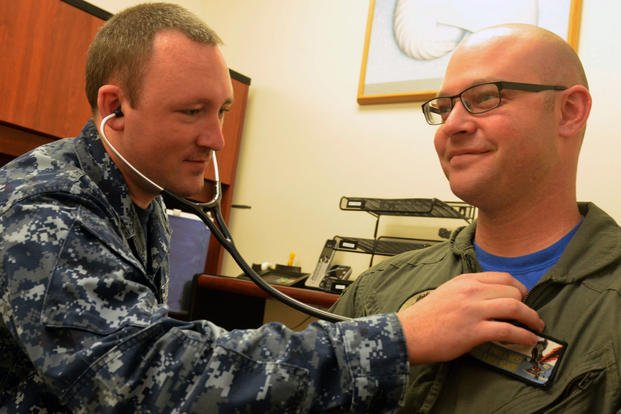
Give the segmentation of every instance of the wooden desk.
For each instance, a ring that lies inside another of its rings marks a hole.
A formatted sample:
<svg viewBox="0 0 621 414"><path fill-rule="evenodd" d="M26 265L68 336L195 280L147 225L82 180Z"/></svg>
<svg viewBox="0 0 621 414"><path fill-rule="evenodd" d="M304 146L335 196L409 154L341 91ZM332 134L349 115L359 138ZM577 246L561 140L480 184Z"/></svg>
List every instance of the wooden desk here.
<svg viewBox="0 0 621 414"><path fill-rule="evenodd" d="M265 301L271 296L249 280L204 274L194 276L193 282L190 309L190 320L206 319L227 329L244 328L255 328L260 326L264 323ZM278 290L302 302L325 309L330 307L338 299L340 295L321 291L287 286L272 285Z"/></svg>

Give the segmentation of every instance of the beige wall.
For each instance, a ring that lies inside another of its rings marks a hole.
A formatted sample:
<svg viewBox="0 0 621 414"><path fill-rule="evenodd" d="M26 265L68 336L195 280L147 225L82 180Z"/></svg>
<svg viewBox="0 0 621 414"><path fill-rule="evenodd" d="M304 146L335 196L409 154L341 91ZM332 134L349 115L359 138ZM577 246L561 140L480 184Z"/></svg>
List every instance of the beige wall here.
<svg viewBox="0 0 621 414"><path fill-rule="evenodd" d="M115 13L122 9L141 3L152 2L156 2L160 0L85 0L85 1L111 13ZM168 2L179 4L200 16L204 14L203 0L179 0L177 1L173 0Z"/></svg>
<svg viewBox="0 0 621 414"><path fill-rule="evenodd" d="M223 49L230 67L252 78L246 122L241 151L234 202L253 206L251 210L233 210L230 229L247 261L286 263L290 250L297 252L296 264L311 273L325 240L335 235L366 237L372 235L374 220L369 214L339 211L338 204L341 195L380 197L435 197L445 200L454 200L438 166L432 143L434 128L426 125L420 112L420 103L358 106L355 100L369 3L361 0L230 0L210 1L176 1L196 12L221 35L225 42ZM579 50L591 82L594 104L580 164L578 189L579 199L594 201L621 221L621 196L617 190L621 172L617 167L621 141L616 122L620 107L621 85L615 75L621 66L621 30L616 18L621 14L621 3L614 0L584 0ZM356 273L366 268L368 257L341 253L336 259L345 264L353 264ZM91 2L111 11L135 2L98 0ZM238 274L239 270L229 259L225 264L224 274ZM408 222L405 228L408 234L417 233L416 223Z"/></svg>

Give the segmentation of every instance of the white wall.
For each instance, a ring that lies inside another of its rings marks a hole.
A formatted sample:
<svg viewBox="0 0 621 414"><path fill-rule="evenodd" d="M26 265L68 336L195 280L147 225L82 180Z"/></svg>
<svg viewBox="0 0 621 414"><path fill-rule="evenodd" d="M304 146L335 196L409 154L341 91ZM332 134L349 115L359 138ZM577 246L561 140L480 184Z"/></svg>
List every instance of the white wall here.
<svg viewBox="0 0 621 414"><path fill-rule="evenodd" d="M593 106L579 165L578 180L578 197L582 200L590 200L596 202L621 223L621 193L618 188L621 177L620 159L621 149L621 134L618 127L621 105L619 98L621 94L621 82L618 77L621 72L621 26L617 18L621 13L621 2L610 0L584 0L583 9L581 39L579 53L588 76L593 97Z"/></svg>
<svg viewBox="0 0 621 414"><path fill-rule="evenodd" d="M109 12L114 13L131 6L142 3L152 2L156 2L160 0L84 0L89 3ZM179 4L200 16L203 16L203 0L173 0L167 2Z"/></svg>
<svg viewBox="0 0 621 414"><path fill-rule="evenodd" d="M446 200L454 199L438 166L432 144L433 128L426 125L420 113L420 103L360 106L355 102L369 2L358 0L281 1L277 0L230 0L225 2L210 1L205 4L204 19L221 34L226 43L224 50L230 66L253 78L234 202L252 205L253 209L233 211L230 224L239 247L249 260L260 262L265 260L284 263L290 250L298 252L298 263L306 271L312 271L323 242L335 234L365 237L373 233L373 218L365 213L339 211L338 202L341 195L388 197L436 197ZM579 51L589 75L595 103L580 163L579 180L579 200L593 200L621 221L621 198L616 184L621 177L621 171L615 167L621 148L621 135L612 127L619 110L620 84L613 75L621 66L621 32L616 19L621 13L621 3L611 0L584 0ZM338 257L344 262L357 259L356 267L363 266L358 255L342 254ZM228 262L224 273L235 274L239 270Z"/></svg>
<svg viewBox="0 0 621 414"><path fill-rule="evenodd" d="M225 41L224 52L230 67L252 78L234 199L235 203L252 205L251 210L233 210L230 225L239 248L249 261L286 263L290 250L297 251L296 264L311 273L324 241L334 235L368 237L373 233L374 218L364 213L339 211L338 204L341 195L379 197L435 197L445 200L454 200L438 165L432 142L434 129L424 123L418 103L357 106L356 96L369 2L360 0L244 0L208 1L186 0L177 2L198 13ZM613 0L584 0L579 51L590 79L594 105L579 170L579 199L594 201L621 221L621 196L616 188L621 174L616 166L621 148L621 138L616 129L621 86L615 75L621 65L621 31L617 19L621 12L621 3ZM361 255L339 254L338 259L345 264L353 264L356 272L363 270L369 259ZM133 2L119 1L113 10L110 1L91 1L112 12ZM240 273L233 260L227 260L222 272L232 275Z"/></svg>
<svg viewBox="0 0 621 414"><path fill-rule="evenodd" d="M368 237L373 235L374 218L364 212L342 212L339 207L340 196L398 197L438 197L442 199L454 199L444 183L432 146L433 129L424 123L418 103L374 106L358 106L356 96L369 2L357 0L341 1L293 1L253 0L249 1L211 2L205 5L205 18L225 39L224 52L231 66L253 78L234 198L236 202L252 205L252 209L232 211L231 227L240 249L251 260L284 263L291 249L298 253L298 263L305 271L312 272L324 241L336 234L357 237ZM355 274L367 266L368 256L343 254L338 257L343 263L355 265ZM227 265L223 273L236 274L236 267Z"/></svg>

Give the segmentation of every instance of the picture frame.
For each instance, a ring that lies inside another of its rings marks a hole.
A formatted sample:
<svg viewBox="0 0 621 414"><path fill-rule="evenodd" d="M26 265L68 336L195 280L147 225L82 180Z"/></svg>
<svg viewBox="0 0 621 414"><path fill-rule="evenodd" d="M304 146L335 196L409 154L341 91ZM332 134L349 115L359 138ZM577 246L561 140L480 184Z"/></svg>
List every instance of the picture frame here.
<svg viewBox="0 0 621 414"><path fill-rule="evenodd" d="M509 22L520 22L536 24L565 38L574 49L578 49L582 4L582 0L516 0L510 1L480 0L370 0L358 89L357 102L361 105L424 101L433 98L439 89L446 66L454 48L463 36L482 27ZM416 13L417 8L424 11L428 14Z"/></svg>

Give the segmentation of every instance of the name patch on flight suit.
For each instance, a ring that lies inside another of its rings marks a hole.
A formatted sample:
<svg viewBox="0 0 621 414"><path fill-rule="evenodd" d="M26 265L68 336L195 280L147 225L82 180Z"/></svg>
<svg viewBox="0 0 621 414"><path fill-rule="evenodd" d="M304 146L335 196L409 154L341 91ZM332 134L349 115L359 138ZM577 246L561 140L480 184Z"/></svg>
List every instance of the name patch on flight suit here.
<svg viewBox="0 0 621 414"><path fill-rule="evenodd" d="M567 346L565 342L540 333L534 332L539 338L538 342L532 347L521 345L496 342L489 342L478 346L471 350L470 355L486 365L502 373L534 386L546 388L551 385ZM399 310L410 307L430 294L435 289L429 289L415 294L404 301Z"/></svg>
<svg viewBox="0 0 621 414"><path fill-rule="evenodd" d="M568 344L540 333L534 333L539 336L539 341L532 347L514 344L507 344L496 342L490 342L477 346L470 352L471 356L498 371L520 380L530 385L546 388L551 385L562 357Z"/></svg>
<svg viewBox="0 0 621 414"><path fill-rule="evenodd" d="M514 344L508 344L496 342L490 342L477 346L470 352L471 356L488 366L502 373L534 386L545 388L549 387L552 383L563 355L568 345L564 342L540 333L535 332L539 339L537 343L532 347ZM435 289L429 289L415 294L410 297L400 306L399 310L403 310L423 299Z"/></svg>

